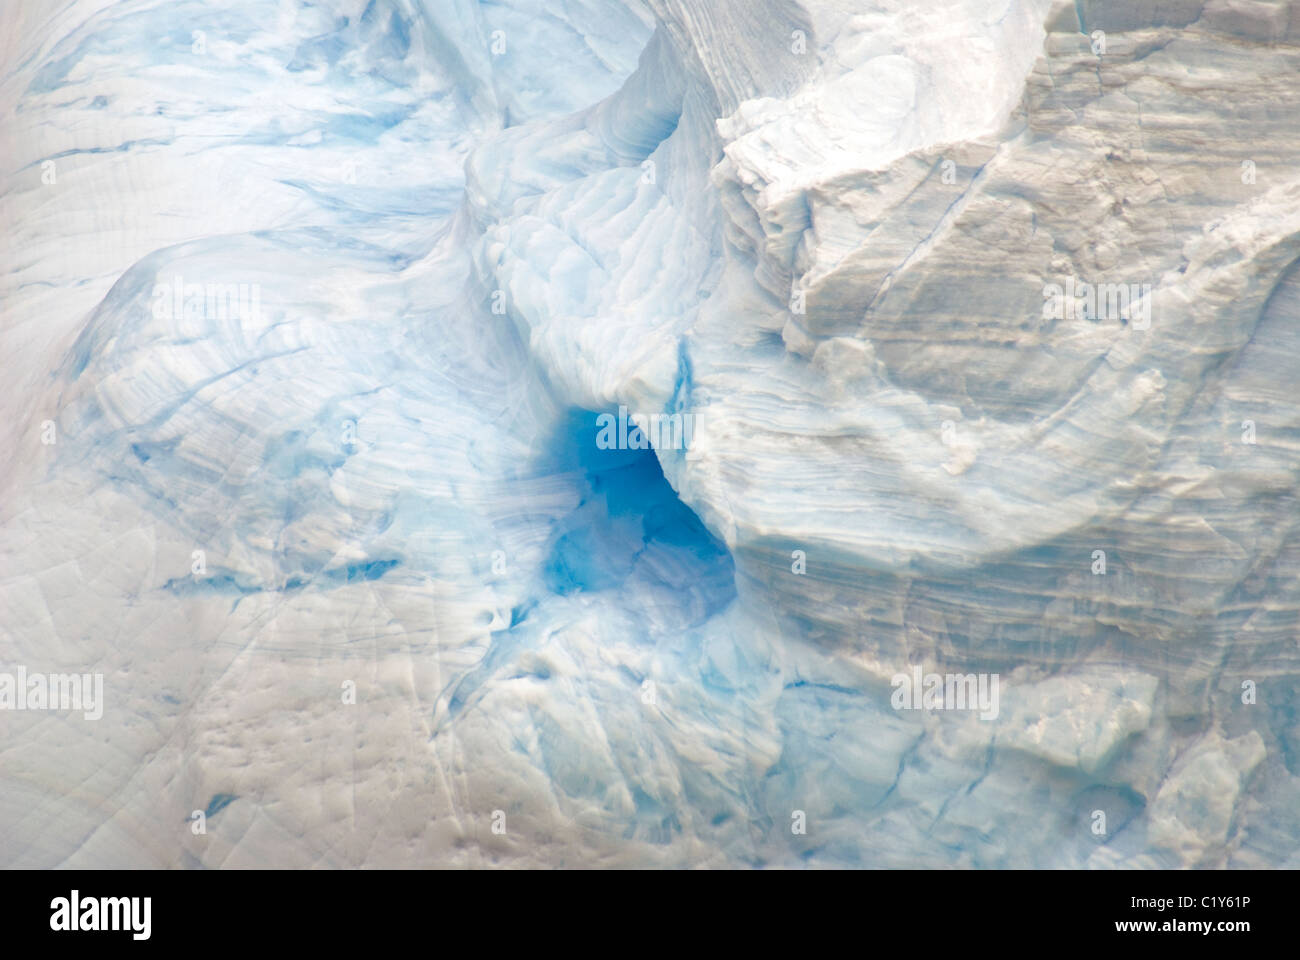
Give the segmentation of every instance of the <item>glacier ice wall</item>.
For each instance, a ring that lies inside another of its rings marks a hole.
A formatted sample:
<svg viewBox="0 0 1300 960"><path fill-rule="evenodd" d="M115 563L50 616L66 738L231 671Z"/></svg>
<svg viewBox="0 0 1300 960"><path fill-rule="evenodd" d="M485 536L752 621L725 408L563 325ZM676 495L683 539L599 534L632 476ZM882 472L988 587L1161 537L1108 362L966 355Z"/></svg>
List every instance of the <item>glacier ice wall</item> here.
<svg viewBox="0 0 1300 960"><path fill-rule="evenodd" d="M502 0L334 0L326 2L19 1L0 10L4 225L0 495L0 669L104 674L104 718L0 709L0 864L7 866L684 866L1247 867L1300 865L1300 176L1300 7L1269 0L934 0ZM893 678L913 670L998 676L997 714L895 708ZM685 418L691 442L604 450L600 425L620 411ZM1050 310L1049 286L1102 290L1094 310Z"/></svg>

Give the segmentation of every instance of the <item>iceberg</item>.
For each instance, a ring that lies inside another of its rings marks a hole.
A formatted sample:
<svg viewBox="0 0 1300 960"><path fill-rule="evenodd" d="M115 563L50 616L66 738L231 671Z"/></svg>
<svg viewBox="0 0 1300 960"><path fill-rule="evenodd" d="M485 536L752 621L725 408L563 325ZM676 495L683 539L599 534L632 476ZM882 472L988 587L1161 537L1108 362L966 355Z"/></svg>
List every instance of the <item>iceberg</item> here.
<svg viewBox="0 0 1300 960"><path fill-rule="evenodd" d="M690 867L1251 868L1300 866L1300 177L1300 14L1285 0L353 0L160 4L18 0L1 10L4 222L0 495L0 675L94 678L97 719L51 695L42 709L0 709L0 867Z"/></svg>

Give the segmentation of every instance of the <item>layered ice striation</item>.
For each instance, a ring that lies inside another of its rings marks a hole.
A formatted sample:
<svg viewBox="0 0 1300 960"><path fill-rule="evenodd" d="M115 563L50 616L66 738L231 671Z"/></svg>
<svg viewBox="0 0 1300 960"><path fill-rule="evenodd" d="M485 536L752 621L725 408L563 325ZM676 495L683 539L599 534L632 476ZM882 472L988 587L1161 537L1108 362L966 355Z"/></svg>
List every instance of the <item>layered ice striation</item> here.
<svg viewBox="0 0 1300 960"><path fill-rule="evenodd" d="M21 0L0 12L4 230L0 495L0 671L102 673L105 715L0 710L0 865L33 867L466 866L1300 867L1300 217L1300 7L1271 0L853 0L356 0L208 3ZM994 710L900 698L899 679L936 674L994 682Z"/></svg>

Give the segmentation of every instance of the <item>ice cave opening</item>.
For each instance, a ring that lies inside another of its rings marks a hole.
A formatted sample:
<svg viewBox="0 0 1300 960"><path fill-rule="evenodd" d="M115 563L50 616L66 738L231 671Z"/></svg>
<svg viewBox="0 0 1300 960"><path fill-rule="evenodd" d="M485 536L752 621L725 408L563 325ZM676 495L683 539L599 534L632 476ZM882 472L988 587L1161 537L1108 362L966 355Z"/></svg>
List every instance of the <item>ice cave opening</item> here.
<svg viewBox="0 0 1300 960"><path fill-rule="evenodd" d="M607 448L597 443L599 413L575 409L564 420L550 446L557 465L577 473L584 488L581 504L558 524L545 567L545 585L558 595L616 589L631 593L668 588L700 601L706 617L727 604L735 596L733 560L725 545L709 531L690 507L683 503L666 478L655 450L619 445Z"/></svg>

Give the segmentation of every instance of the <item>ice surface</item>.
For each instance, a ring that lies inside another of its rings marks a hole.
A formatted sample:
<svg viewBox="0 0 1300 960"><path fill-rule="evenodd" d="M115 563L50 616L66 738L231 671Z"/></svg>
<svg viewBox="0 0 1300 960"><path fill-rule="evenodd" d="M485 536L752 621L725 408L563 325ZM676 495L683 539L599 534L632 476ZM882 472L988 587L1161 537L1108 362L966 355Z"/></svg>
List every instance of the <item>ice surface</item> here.
<svg viewBox="0 0 1300 960"><path fill-rule="evenodd" d="M1300 865L1300 176L1300 9L1270 0L931 0L430 0L18 2L0 9L3 194L0 462L0 669L104 674L104 717L0 709L0 866L817 866L1124 867ZM995 673L999 710L896 709L895 677ZM690 443L604 450L600 416L688 417ZM1102 316L1044 314L1045 285L1077 280L1146 293Z"/></svg>

